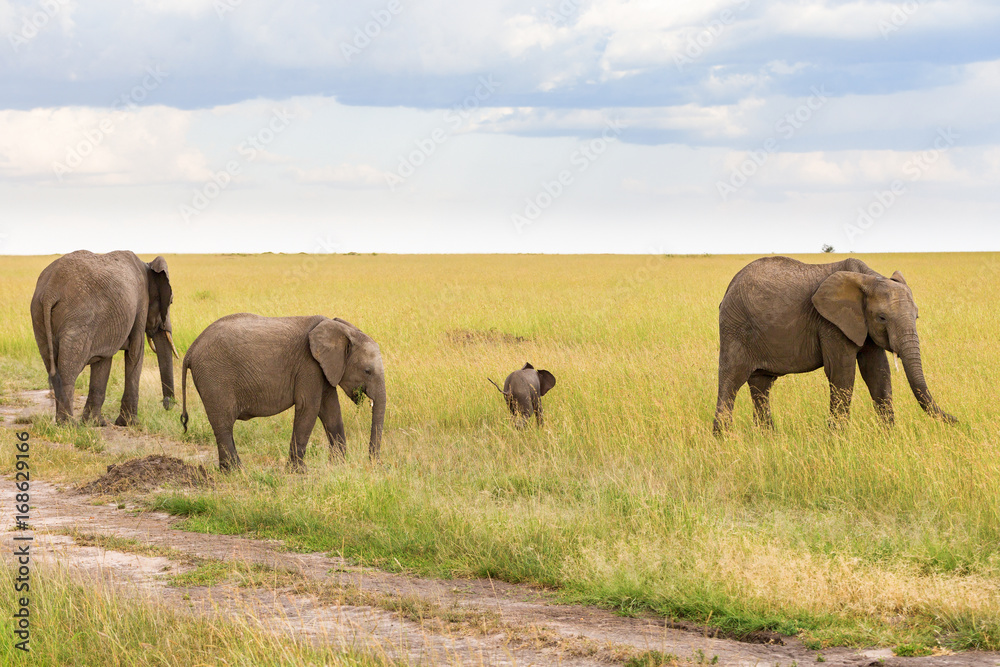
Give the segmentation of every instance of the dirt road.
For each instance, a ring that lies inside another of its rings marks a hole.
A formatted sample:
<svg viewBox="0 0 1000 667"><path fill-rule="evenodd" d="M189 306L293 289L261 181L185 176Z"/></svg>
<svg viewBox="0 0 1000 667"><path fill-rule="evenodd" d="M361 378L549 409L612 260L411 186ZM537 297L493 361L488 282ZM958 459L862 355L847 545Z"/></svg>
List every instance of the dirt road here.
<svg viewBox="0 0 1000 667"><path fill-rule="evenodd" d="M683 629L658 618L628 618L595 608L556 604L548 592L533 587L486 580L431 580L358 567L324 554L296 554L283 551L279 542L179 531L169 515L113 505L95 505L93 497L33 480L31 518L37 558L64 566L79 575L194 614L251 617L272 632L290 634L300 639L369 651L417 664L520 665L616 665L657 652L675 657L678 664L711 664L742 666L803 665L817 663L818 652L806 649L797 638L760 636L757 641L782 642L766 644L713 638L707 629ZM889 650L826 649L821 652L828 665L999 666L1000 655L983 653L899 659ZM213 586L171 586L168 577L190 571L205 562L219 562L289 573L278 586L251 586L228 580ZM163 439L132 436L123 429L105 427L102 435L116 450L183 457L195 465L212 460L192 455L191 445ZM0 479L4 559L10 559L13 551L13 480ZM50 409L44 392L27 392L23 397L26 407L0 409L7 428L36 411ZM135 540L132 547L109 548L102 536ZM143 555L135 544L157 547Z"/></svg>

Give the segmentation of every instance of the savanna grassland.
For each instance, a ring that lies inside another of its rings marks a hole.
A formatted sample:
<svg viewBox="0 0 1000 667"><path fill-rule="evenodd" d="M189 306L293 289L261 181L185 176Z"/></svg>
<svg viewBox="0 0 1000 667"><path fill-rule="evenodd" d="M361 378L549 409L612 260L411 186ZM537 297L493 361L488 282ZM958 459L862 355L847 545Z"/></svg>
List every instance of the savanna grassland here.
<svg viewBox="0 0 1000 667"><path fill-rule="evenodd" d="M266 315L321 314L349 319L380 343L389 398L382 466L367 464L368 406L344 405L349 450L347 464L330 464L320 428L313 435L304 475L285 472L292 413L237 424L235 438L246 472L216 478L213 490L164 492L148 502L184 518L188 530L277 538L297 549L331 551L366 564L436 576L484 576L553 586L565 600L702 621L739 632L762 629L802 635L809 643L1000 649L1000 434L996 401L1000 370L1000 316L993 300L1000 281L1000 256L994 254L862 256L880 273L903 272L919 305L924 367L937 402L962 421L953 428L922 414L899 368L893 370L898 425L891 431L880 429L863 382L857 382L851 424L836 431L827 427L829 393L823 373L782 378L771 393L776 431L755 431L746 387L739 393L733 434L718 440L710 434L716 389L718 304L732 275L754 257L494 256L167 256L174 292L174 338L181 355L207 324L228 313L247 311ZM3 258L0 264L0 389L10 402L19 388L44 388L46 377L32 334L27 308L37 275L52 258ZM500 381L527 360L556 374L557 386L544 398L545 428L516 430L488 376ZM190 431L183 435L176 410L161 409L155 363L147 359L138 429L191 441L214 452L214 438L189 380ZM33 464L39 478L93 479L111 459L84 432L38 423L46 435L84 443L69 453L37 445ZM113 372L104 416L116 416L123 378L120 358Z"/></svg>

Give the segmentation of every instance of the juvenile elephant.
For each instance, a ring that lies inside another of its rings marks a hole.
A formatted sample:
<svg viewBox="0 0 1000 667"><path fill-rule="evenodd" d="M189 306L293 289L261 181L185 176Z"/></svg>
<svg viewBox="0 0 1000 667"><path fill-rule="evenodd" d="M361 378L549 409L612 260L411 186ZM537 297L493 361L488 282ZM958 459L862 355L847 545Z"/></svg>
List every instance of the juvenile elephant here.
<svg viewBox="0 0 1000 667"><path fill-rule="evenodd" d="M898 271L889 280L855 258L824 265L810 265L785 257L756 259L734 277L720 305L719 391L713 430L718 433L730 425L735 396L744 383L749 383L757 424L773 427L769 404L769 392L776 378L787 374L809 372L823 367L831 385L831 413L836 420L848 417L857 366L871 394L878 414L888 425L893 422L891 375L886 350L899 355L911 388L921 407L928 413L949 423L958 421L938 406L928 389L923 372L916 323L918 312L910 289Z"/></svg>
<svg viewBox="0 0 1000 667"><path fill-rule="evenodd" d="M171 355L178 356L173 341L169 309L172 302L172 291L165 259L158 257L146 264L129 250L98 254L80 250L55 259L39 276L30 307L34 334L55 397L57 422L72 420L75 381L86 365L91 366L89 391L82 418L106 425L101 413L114 354L125 350L125 387L116 424L125 425L133 422L137 414L139 387L144 351L144 334L158 358L164 408L169 409L174 397L173 365Z"/></svg>
<svg viewBox="0 0 1000 667"><path fill-rule="evenodd" d="M329 442L331 455L346 456L346 439L337 391L339 385L356 405L365 393L373 402L369 454L372 460L378 460L386 406L384 372L379 346L368 336L347 321L320 316L298 317L270 317L241 313L224 317L209 325L189 347L182 365L182 424L187 431L186 382L189 367L216 438L220 468L226 470L241 466L233 438L234 421L275 415L295 405L294 425L289 451L290 467L303 470L306 447L317 418L322 421Z"/></svg>
<svg viewBox="0 0 1000 667"><path fill-rule="evenodd" d="M523 368L508 375L502 388L490 378L487 379L504 395L507 405L519 426L524 424L534 414L538 426L543 425L543 414L540 402L540 398L556 385L555 376L546 370L537 370L528 362Z"/></svg>

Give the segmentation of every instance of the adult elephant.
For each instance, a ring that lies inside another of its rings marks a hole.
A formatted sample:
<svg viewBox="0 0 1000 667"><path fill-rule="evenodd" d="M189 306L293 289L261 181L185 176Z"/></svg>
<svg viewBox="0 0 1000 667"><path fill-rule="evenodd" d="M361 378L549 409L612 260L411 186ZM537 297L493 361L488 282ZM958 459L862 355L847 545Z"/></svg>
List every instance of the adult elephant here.
<svg viewBox="0 0 1000 667"><path fill-rule="evenodd" d="M355 326L343 320L316 316L294 317L265 317L253 314L241 313L223 317L207 327L189 347L182 365L182 424L187 430L186 379L189 368L216 438L220 468L225 470L241 466L233 438L234 421L274 415L296 406L289 455L291 468L303 469L305 450L317 418L322 421L333 455L346 456L346 440L337 391L339 385L356 405L367 395L373 402L369 452L371 460L378 460L385 414L386 400L384 370L378 345Z"/></svg>
<svg viewBox="0 0 1000 667"><path fill-rule="evenodd" d="M869 389L878 414L887 423L893 423L891 375L886 350L898 354L915 397L926 412L951 424L958 420L942 410L934 400L925 381L916 326L918 311L911 291L899 271L887 279L856 259L813 266L783 256L756 260L737 273L720 304L719 390L713 431L724 431L731 423L734 400L742 384L749 383L757 424L773 427L768 396L776 377L824 368L831 387L831 413L836 420L848 417L857 367Z"/></svg>
<svg viewBox="0 0 1000 667"><path fill-rule="evenodd" d="M106 425L101 411L114 355L120 350L125 350L125 388L116 425L132 424L137 415L140 378L144 352L144 334L158 358L164 406L168 410L174 398L174 383L171 353L176 357L169 311L173 296L166 261L160 256L147 264L130 251L117 251L101 255L82 250L60 257L43 270L38 279L30 307L35 338L49 377L49 382L55 396L57 422L72 420L75 381L86 365L91 367L89 391L82 419Z"/></svg>

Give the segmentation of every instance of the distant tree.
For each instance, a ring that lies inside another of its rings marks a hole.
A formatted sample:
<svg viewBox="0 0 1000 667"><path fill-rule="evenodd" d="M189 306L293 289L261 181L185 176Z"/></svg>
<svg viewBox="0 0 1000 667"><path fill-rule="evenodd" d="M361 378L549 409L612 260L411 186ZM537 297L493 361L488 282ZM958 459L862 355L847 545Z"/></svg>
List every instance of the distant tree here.
<svg viewBox="0 0 1000 667"><path fill-rule="evenodd" d="M822 252L825 253L831 253L835 252L835 248L831 245L825 243L822 247Z"/></svg>

